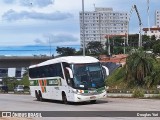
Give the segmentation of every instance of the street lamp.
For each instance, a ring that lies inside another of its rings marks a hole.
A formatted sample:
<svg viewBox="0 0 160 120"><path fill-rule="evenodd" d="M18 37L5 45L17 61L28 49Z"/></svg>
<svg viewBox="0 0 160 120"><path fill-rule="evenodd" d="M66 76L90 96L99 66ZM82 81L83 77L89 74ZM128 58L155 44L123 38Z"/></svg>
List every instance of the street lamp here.
<svg viewBox="0 0 160 120"><path fill-rule="evenodd" d="M82 0L82 14L83 18L82 22L83 20L83 26L82 24L83 30L83 56L85 56L85 32L84 19L84 0Z"/></svg>

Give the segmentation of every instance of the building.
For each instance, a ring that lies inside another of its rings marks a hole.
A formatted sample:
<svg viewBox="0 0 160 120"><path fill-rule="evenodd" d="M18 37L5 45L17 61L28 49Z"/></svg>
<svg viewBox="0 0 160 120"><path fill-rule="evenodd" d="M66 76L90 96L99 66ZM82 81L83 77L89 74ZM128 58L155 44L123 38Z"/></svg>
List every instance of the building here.
<svg viewBox="0 0 160 120"><path fill-rule="evenodd" d="M84 14L84 31L85 45L92 41L99 41L103 44L105 44L106 40L106 35L120 35L128 33L128 13L126 12L121 12L113 11L113 9L111 8L97 8L96 6L95 11L85 11ZM79 13L80 25L80 34L81 46L83 46L83 12L81 12Z"/></svg>
<svg viewBox="0 0 160 120"><path fill-rule="evenodd" d="M157 39L155 40L160 39L160 10L156 10L155 13L155 26L154 26L150 28L143 28L144 34L144 35L151 36L155 35L156 38Z"/></svg>
<svg viewBox="0 0 160 120"><path fill-rule="evenodd" d="M16 80L21 80L25 71L25 68L0 68L0 86L4 85L3 84L2 79L6 77L12 77L18 79Z"/></svg>
<svg viewBox="0 0 160 120"><path fill-rule="evenodd" d="M0 86L2 83L2 79L5 77L15 77L17 79L22 79L23 75L25 71L25 68L27 68L31 65L41 63L39 62L43 62L47 60L52 59L51 57L47 56L0 56Z"/></svg>
<svg viewBox="0 0 160 120"><path fill-rule="evenodd" d="M25 68L0 68L0 79L4 78L5 77L14 77L20 79L23 77L23 73L25 72Z"/></svg>
<svg viewBox="0 0 160 120"><path fill-rule="evenodd" d="M155 25L158 27L160 27L160 10L156 10L155 15Z"/></svg>
<svg viewBox="0 0 160 120"><path fill-rule="evenodd" d="M154 27L147 29L149 28L143 28L144 34L145 35L150 36L155 35L156 39L156 40L160 39L160 27L156 26L152 26Z"/></svg>

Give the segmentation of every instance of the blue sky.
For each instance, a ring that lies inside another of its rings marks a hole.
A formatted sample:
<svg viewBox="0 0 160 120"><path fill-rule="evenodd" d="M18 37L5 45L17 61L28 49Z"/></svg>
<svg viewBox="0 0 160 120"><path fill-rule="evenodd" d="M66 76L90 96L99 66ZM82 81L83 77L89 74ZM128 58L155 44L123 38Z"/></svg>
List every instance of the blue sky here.
<svg viewBox="0 0 160 120"><path fill-rule="evenodd" d="M79 13L82 8L81 4L82 0L0 0L1 11L0 12L0 49L1 47L0 55L5 54L25 55L32 54L45 54L47 48L41 48L46 50L40 52L40 48L35 46L52 46L54 52L55 46L74 46L80 45L79 24ZM94 3L96 7L112 7L116 11L123 11L130 12L132 5L136 4L140 14L142 21L144 27L148 27L147 20L147 0L84 0L85 4L85 11L94 11ZM160 0L150 0L150 26L154 26L154 20L155 10L160 10ZM130 24L130 33L138 33L139 29L137 16L135 12L133 12L131 17ZM7 50L16 50L14 51L9 51L7 54ZM39 53L32 53L38 51L39 49ZM18 52L19 49L22 52ZM33 50L32 52L29 50Z"/></svg>

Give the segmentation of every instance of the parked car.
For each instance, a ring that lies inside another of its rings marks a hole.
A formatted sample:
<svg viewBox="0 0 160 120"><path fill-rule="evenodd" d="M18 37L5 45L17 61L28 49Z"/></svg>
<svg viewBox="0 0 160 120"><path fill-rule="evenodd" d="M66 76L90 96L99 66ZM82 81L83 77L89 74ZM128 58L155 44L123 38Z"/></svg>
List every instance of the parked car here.
<svg viewBox="0 0 160 120"><path fill-rule="evenodd" d="M24 92L24 88L23 85L19 85L14 89L14 93L19 92Z"/></svg>

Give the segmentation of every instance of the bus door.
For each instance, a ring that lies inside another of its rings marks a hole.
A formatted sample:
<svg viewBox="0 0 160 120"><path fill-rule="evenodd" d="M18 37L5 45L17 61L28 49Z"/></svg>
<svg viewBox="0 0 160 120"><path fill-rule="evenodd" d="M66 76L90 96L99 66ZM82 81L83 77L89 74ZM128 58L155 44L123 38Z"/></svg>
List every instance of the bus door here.
<svg viewBox="0 0 160 120"><path fill-rule="evenodd" d="M70 76L72 76L70 72L71 72L71 69L68 67L64 67L64 73L67 84L66 87L68 89L64 90L66 91L67 99L70 100L74 98L74 93L73 95L72 88L74 83L73 82L73 78Z"/></svg>

